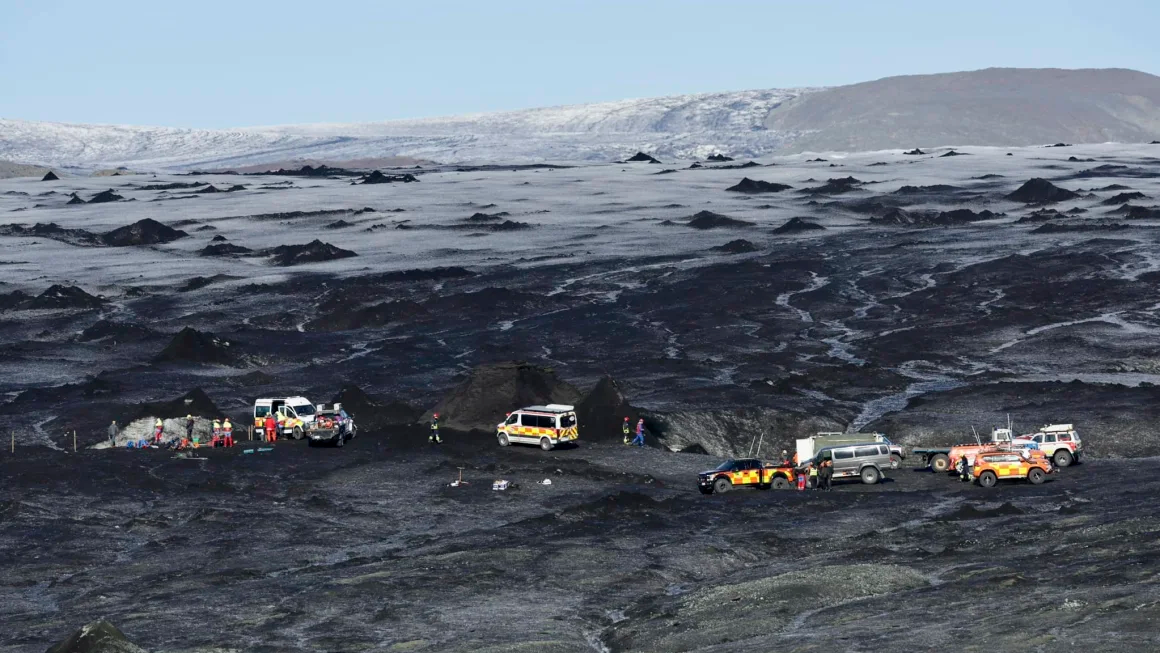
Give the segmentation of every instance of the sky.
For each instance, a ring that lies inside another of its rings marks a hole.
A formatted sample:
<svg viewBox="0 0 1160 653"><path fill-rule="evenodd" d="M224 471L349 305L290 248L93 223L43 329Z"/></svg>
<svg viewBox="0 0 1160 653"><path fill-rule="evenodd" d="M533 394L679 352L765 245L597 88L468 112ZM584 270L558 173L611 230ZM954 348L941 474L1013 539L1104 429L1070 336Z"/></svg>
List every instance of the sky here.
<svg viewBox="0 0 1160 653"><path fill-rule="evenodd" d="M0 118L69 122L215 128L319 122L341 123L438 116L699 92L850 84L894 75L945 72L993 67L1130 68L1160 75L1160 3L1154 0L921 2L897 0L856 1L514 0L439 1L201 0L195 3L117 0L0 0Z"/></svg>

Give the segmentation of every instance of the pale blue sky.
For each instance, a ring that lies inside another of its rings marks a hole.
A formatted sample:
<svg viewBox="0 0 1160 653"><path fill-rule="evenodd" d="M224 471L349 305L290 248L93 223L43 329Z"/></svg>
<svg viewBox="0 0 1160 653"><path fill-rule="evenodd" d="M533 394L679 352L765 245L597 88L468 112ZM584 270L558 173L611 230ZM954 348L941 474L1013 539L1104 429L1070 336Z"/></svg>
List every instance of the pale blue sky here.
<svg viewBox="0 0 1160 653"><path fill-rule="evenodd" d="M311 122L347 122L444 115L683 93L799 86L839 85L899 74L943 72L998 66L1035 67L1125 67L1160 75L1160 2L1152 1L839 1L515 1L234 1L0 0L0 117L50 121L220 127Z"/></svg>

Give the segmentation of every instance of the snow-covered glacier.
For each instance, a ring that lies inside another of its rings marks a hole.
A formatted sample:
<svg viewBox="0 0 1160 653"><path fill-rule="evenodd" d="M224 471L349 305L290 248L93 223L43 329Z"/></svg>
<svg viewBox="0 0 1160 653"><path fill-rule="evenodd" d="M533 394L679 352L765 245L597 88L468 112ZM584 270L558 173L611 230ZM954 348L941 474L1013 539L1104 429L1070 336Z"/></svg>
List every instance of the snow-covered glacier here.
<svg viewBox="0 0 1160 653"><path fill-rule="evenodd" d="M757 156L775 151L794 139L795 133L769 130L763 124L769 112L783 102L816 89L802 88L695 94L448 117L347 124L307 124L214 130L156 127L68 124L0 119L0 159L45 165L96 168L126 166L138 169L218 168L306 158L338 161L363 158L407 156L449 163L608 161L642 150L661 158L692 159L720 151L736 156Z"/></svg>

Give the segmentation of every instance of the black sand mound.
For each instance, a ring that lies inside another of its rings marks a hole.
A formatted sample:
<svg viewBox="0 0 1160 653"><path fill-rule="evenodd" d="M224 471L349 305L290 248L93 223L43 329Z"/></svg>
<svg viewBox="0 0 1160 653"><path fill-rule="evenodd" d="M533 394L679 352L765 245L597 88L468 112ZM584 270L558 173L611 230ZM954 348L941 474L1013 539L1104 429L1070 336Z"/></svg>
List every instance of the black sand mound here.
<svg viewBox="0 0 1160 653"><path fill-rule="evenodd" d="M232 280L239 278L231 275L218 274L209 277L199 276L193 277L188 280L178 288L178 292L188 292L200 289L216 283Z"/></svg>
<svg viewBox="0 0 1160 653"><path fill-rule="evenodd" d="M844 178L829 178L825 184L816 187L806 188L799 192L810 195L829 195L842 194L857 190L863 182L851 176Z"/></svg>
<svg viewBox="0 0 1160 653"><path fill-rule="evenodd" d="M376 170L362 178L361 183L366 184L399 183L407 183L418 182L419 180L416 176L410 173L399 175L385 175L380 171Z"/></svg>
<svg viewBox="0 0 1160 653"><path fill-rule="evenodd" d="M1061 224L1048 222L1031 231L1031 233L1036 234L1076 233L1099 232L1122 231L1132 228L1126 224L1110 222L1091 222L1075 224Z"/></svg>
<svg viewBox="0 0 1160 653"><path fill-rule="evenodd" d="M145 417L158 417L164 419L180 418L189 415L210 419L223 414L209 396L200 388L195 388L186 394L169 401L143 403L128 408L126 419L121 423L127 423Z"/></svg>
<svg viewBox="0 0 1160 653"><path fill-rule="evenodd" d="M230 351L231 343L217 337L211 333L203 333L190 327L184 327L155 358L155 362L180 362L229 364L237 362L236 356Z"/></svg>
<svg viewBox="0 0 1160 653"><path fill-rule="evenodd" d="M209 184L203 188L193 191L200 194L209 194L225 192L211 184Z"/></svg>
<svg viewBox="0 0 1160 653"><path fill-rule="evenodd" d="M695 162L690 165L688 169L699 169L704 167L701 163L697 162Z"/></svg>
<svg viewBox="0 0 1160 653"><path fill-rule="evenodd" d="M481 212L477 212L464 219L464 222L473 223L497 222L510 215L508 212L498 212L493 214L489 214Z"/></svg>
<svg viewBox="0 0 1160 653"><path fill-rule="evenodd" d="M309 331L320 332L332 332L352 330L364 328L377 328L411 319L426 314L426 309L418 303L408 300L400 300L380 303L370 306L354 309L344 306L335 311L317 318L307 323L304 328Z"/></svg>
<svg viewBox="0 0 1160 653"><path fill-rule="evenodd" d="M993 509L980 509L971 504L965 504L958 509L941 517L941 520L952 521L987 518L1005 516L1021 515L1025 512L1010 502L1006 502Z"/></svg>
<svg viewBox="0 0 1160 653"><path fill-rule="evenodd" d="M95 204L113 202L124 200L124 197L116 194L111 188L96 195L87 202L90 204Z"/></svg>
<svg viewBox="0 0 1160 653"><path fill-rule="evenodd" d="M137 646L128 640L117 628L107 621L101 620L86 625L61 642L48 649L48 653L148 653L142 648Z"/></svg>
<svg viewBox="0 0 1160 653"><path fill-rule="evenodd" d="M113 230L102 235L101 239L107 246L116 247L162 244L171 242L189 236L185 231L175 229L150 218L145 218L133 224Z"/></svg>
<svg viewBox="0 0 1160 653"><path fill-rule="evenodd" d="M100 320L82 331L77 340L81 342L89 342L108 339L117 342L137 342L146 340L156 335L152 330L136 324L115 322L106 320Z"/></svg>
<svg viewBox="0 0 1160 653"><path fill-rule="evenodd" d="M1126 204L1110 212L1111 213L1123 215L1126 219L1135 220L1153 220L1160 219L1160 206L1155 206L1149 207Z"/></svg>
<svg viewBox="0 0 1160 653"><path fill-rule="evenodd" d="M1053 209L1042 209L1032 212L1018 220L1016 224L1041 223L1059 220L1065 220L1069 217Z"/></svg>
<svg viewBox="0 0 1160 653"><path fill-rule="evenodd" d="M42 237L79 246L98 246L102 244L101 236L82 229L73 229L63 228L54 223L37 223L30 227L26 227L20 224L0 225L0 235L4 235L28 237Z"/></svg>
<svg viewBox="0 0 1160 653"><path fill-rule="evenodd" d="M960 153L954 150L951 150L939 156L939 158L962 156L968 156L968 153Z"/></svg>
<svg viewBox="0 0 1160 653"><path fill-rule="evenodd" d="M211 243L226 242L228 241L228 238L223 235L218 234L214 236L210 241Z"/></svg>
<svg viewBox="0 0 1160 653"><path fill-rule="evenodd" d="M233 384L244 387L255 387L269 385L273 384L277 381L277 377L259 370L229 378Z"/></svg>
<svg viewBox="0 0 1160 653"><path fill-rule="evenodd" d="M29 295L19 290L4 294L0 294L0 311L18 309L33 298Z"/></svg>
<svg viewBox="0 0 1160 653"><path fill-rule="evenodd" d="M433 410L440 415L441 423L448 428L465 431L476 429L492 432L496 424L504 419L506 414L521 407L553 403L574 405L581 397L580 391L558 378L553 370L521 362L505 362L479 366L472 371L469 377L445 396Z"/></svg>
<svg viewBox="0 0 1160 653"><path fill-rule="evenodd" d="M333 230L348 228L354 226L354 224L341 219L334 222L328 224L323 227L324 229Z"/></svg>
<svg viewBox="0 0 1160 653"><path fill-rule="evenodd" d="M922 155L927 154L918 148L912 149L914 150L904 152L905 155Z"/></svg>
<svg viewBox="0 0 1160 653"><path fill-rule="evenodd" d="M59 177L51 170L45 174L41 181L54 181L59 180Z"/></svg>
<svg viewBox="0 0 1160 653"><path fill-rule="evenodd" d="M422 410L400 401L386 401L368 394L356 385L346 385L332 398L331 403L340 403L347 412L355 418L361 430L369 430L374 431L388 426L407 425L416 423L421 416Z"/></svg>
<svg viewBox="0 0 1160 653"><path fill-rule="evenodd" d="M726 191L745 193L749 194L766 193L775 193L793 188L791 186L778 183L755 180L745 177L737 184L726 189Z"/></svg>
<svg viewBox="0 0 1160 653"><path fill-rule="evenodd" d="M897 190L892 194L905 195L912 195L938 193L953 192L962 190L962 188L956 186L944 184L936 184L927 186L920 186L904 185Z"/></svg>
<svg viewBox="0 0 1160 653"><path fill-rule="evenodd" d="M759 248L753 243L744 239L735 239L723 245L711 248L712 251L718 251L733 254L749 253L757 251Z"/></svg>
<svg viewBox="0 0 1160 653"><path fill-rule="evenodd" d="M637 419L641 416L638 410L629 403L616 381L611 377L606 375L600 379L576 406L576 411L582 440L591 441L620 441L623 436L622 427L625 417L629 418L630 427L634 429Z"/></svg>
<svg viewBox="0 0 1160 653"><path fill-rule="evenodd" d="M1137 199L1146 199L1147 196L1139 192L1122 192L1112 197L1102 201L1101 204L1108 205L1117 205L1124 204Z"/></svg>
<svg viewBox="0 0 1160 653"><path fill-rule="evenodd" d="M1058 143L1053 144L1049 145L1044 146L1050 148L1071 147L1073 145L1066 143L1060 142Z"/></svg>
<svg viewBox="0 0 1160 653"><path fill-rule="evenodd" d="M173 183L146 185L140 187L141 190L156 191L164 191L196 188L204 185L204 182L171 182Z"/></svg>
<svg viewBox="0 0 1160 653"><path fill-rule="evenodd" d="M84 200L80 198L78 194L74 192L70 196L70 200L65 204L70 205L76 205L87 204Z"/></svg>
<svg viewBox="0 0 1160 653"><path fill-rule="evenodd" d="M462 267L453 266L419 269L403 270L372 275L358 278L357 282L372 284L399 282L410 282L468 278L476 276L476 273Z"/></svg>
<svg viewBox="0 0 1160 653"><path fill-rule="evenodd" d="M793 217L782 225L774 229L772 233L779 234L786 234L803 233L817 231L824 231L825 227L801 217Z"/></svg>
<svg viewBox="0 0 1160 653"><path fill-rule="evenodd" d="M959 209L950 211L936 212L907 211L899 208L894 208L881 215L870 219L871 224L924 228L924 227L940 227L960 225L1001 217L1005 214L994 213L988 210L984 210L977 213L969 209Z"/></svg>
<svg viewBox="0 0 1160 653"><path fill-rule="evenodd" d="M687 219L686 225L696 229L733 228L754 227L754 223L736 219L708 211L701 211Z"/></svg>
<svg viewBox="0 0 1160 653"><path fill-rule="evenodd" d="M275 247L272 251L274 265L285 267L309 263L331 261L358 256L355 252L342 249L317 239L305 245L286 245Z"/></svg>
<svg viewBox="0 0 1160 653"><path fill-rule="evenodd" d="M713 154L708 156L706 160L714 162L727 162L734 161L733 157L729 157L721 154Z"/></svg>
<svg viewBox="0 0 1160 653"><path fill-rule="evenodd" d="M674 169L665 169L652 174L657 175L661 175L672 174L678 172L678 170Z"/></svg>
<svg viewBox="0 0 1160 653"><path fill-rule="evenodd" d="M662 163L660 161L649 155L642 152L638 152L633 156L625 160L625 162L644 162L656 164Z"/></svg>
<svg viewBox="0 0 1160 653"><path fill-rule="evenodd" d="M102 298L93 296L78 287L62 285L52 285L42 293L27 303L25 307L31 309L88 309L99 308L107 302Z"/></svg>
<svg viewBox="0 0 1160 653"><path fill-rule="evenodd" d="M252 175L270 175L321 178L336 176L356 176L358 173L346 169L322 165L315 167L309 165L305 165L301 168L297 169L285 169L281 168L276 171L256 173L246 173Z"/></svg>
<svg viewBox="0 0 1160 653"><path fill-rule="evenodd" d="M1051 203L1073 199L1079 196L1078 193L1058 187L1043 178L1034 178L1024 183L1019 189L1007 195L1006 198L1014 201L1033 204Z"/></svg>
<svg viewBox="0 0 1160 653"><path fill-rule="evenodd" d="M254 251L245 247L229 243L222 243L218 244L211 244L199 251L199 255L204 256L232 256L249 254Z"/></svg>

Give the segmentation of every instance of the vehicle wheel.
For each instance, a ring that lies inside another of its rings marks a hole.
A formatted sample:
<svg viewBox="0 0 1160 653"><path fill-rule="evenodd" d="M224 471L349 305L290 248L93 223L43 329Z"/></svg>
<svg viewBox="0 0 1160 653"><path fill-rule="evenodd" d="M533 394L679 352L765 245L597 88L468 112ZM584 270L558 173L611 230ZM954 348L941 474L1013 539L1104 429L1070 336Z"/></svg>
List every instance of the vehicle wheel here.
<svg viewBox="0 0 1160 653"><path fill-rule="evenodd" d="M1043 470L1036 468L1029 469L1028 480L1031 484L1037 485L1044 482L1045 476Z"/></svg>
<svg viewBox="0 0 1160 653"><path fill-rule="evenodd" d="M545 437L540 440L540 448L545 451L549 451L552 450L553 446L549 438Z"/></svg>
<svg viewBox="0 0 1160 653"><path fill-rule="evenodd" d="M787 489L791 486L787 478L779 476L773 480L772 485L773 489L778 490L782 490Z"/></svg>
<svg viewBox="0 0 1160 653"><path fill-rule="evenodd" d="M732 484L727 478L717 478L713 484L713 490L717 493L728 493L732 488Z"/></svg>
<svg viewBox="0 0 1160 653"><path fill-rule="evenodd" d="M498 433L497 436L498 442L501 447L505 447L511 445L507 435L503 433Z"/></svg>
<svg viewBox="0 0 1160 653"><path fill-rule="evenodd" d="M302 439L303 435L301 428L295 427L292 432L292 436L291 436L294 440L298 440Z"/></svg>
<svg viewBox="0 0 1160 653"><path fill-rule="evenodd" d="M880 473L878 469L873 467L866 467L861 472L861 479L864 484L871 485L876 484L880 479Z"/></svg>
<svg viewBox="0 0 1160 653"><path fill-rule="evenodd" d="M890 454L890 458L891 468L896 470L900 468L902 463L902 458L897 454Z"/></svg>
<svg viewBox="0 0 1160 653"><path fill-rule="evenodd" d="M983 471L978 478L979 485L986 488L990 488L995 486L997 482L997 477L993 471Z"/></svg>
<svg viewBox="0 0 1160 653"><path fill-rule="evenodd" d="M939 473L946 472L949 468L949 457L944 454L936 454L930 458L929 466L932 470Z"/></svg>
<svg viewBox="0 0 1160 653"><path fill-rule="evenodd" d="M339 434L336 440L335 445L337 447L343 447L345 443L345 437L341 434Z"/></svg>
<svg viewBox="0 0 1160 653"><path fill-rule="evenodd" d="M1070 466L1073 461L1073 457L1069 450L1061 449L1055 452L1053 459L1056 466L1061 468Z"/></svg>

